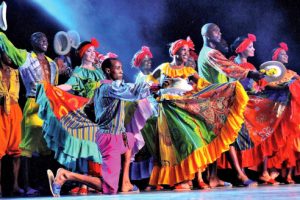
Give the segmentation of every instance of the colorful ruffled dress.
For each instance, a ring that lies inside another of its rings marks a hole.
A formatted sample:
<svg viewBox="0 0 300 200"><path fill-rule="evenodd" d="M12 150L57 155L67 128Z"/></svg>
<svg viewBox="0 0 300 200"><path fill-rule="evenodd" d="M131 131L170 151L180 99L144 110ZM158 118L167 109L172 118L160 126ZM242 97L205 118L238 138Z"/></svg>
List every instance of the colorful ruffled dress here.
<svg viewBox="0 0 300 200"><path fill-rule="evenodd" d="M235 82L220 84L211 84L204 79L200 78L191 91L176 93L177 86L165 89L159 100L159 113L157 123L157 138L152 139L156 142L156 154L157 164L155 165L151 175L150 182L151 185L159 185L164 184L172 186L181 182L193 179L195 174L199 169L204 170L207 166L221 156L221 154L229 149L229 145L233 143L236 139L239 131L243 122L243 112L248 101L248 97L240 82ZM165 63L158 67L161 69L161 77L188 82L189 78L197 73L192 67L176 68L171 67L169 63Z"/></svg>
<svg viewBox="0 0 300 200"><path fill-rule="evenodd" d="M241 167L252 167L262 163L265 157L270 156L277 152L281 147L285 145L287 140L293 133L290 132L289 126L293 126L294 120L289 120L290 110L290 91L287 89L273 90L275 89L264 89L267 83L261 80L257 83L253 79L245 78L239 80L247 91L249 96L249 101L245 110L244 117L245 115L245 122L239 133L239 136L234 144L237 150L237 154ZM223 155L221 159L219 159L218 165L222 168L230 168L230 165L225 156ZM255 67L250 63L242 63L240 66L246 69L256 71Z"/></svg>
<svg viewBox="0 0 300 200"><path fill-rule="evenodd" d="M289 112L287 116L287 120L292 121L288 126L288 130L284 130L290 135L287 139L286 144L281 147L278 152L268 160L268 167L270 168L274 167L277 168L281 168L284 161L288 168L297 166L296 175L299 175L300 157L300 114L299 116L300 108L300 103L299 101L300 97L299 93L300 87L300 79L299 75L295 72L291 70L287 70L286 74L281 80L276 82L272 82L272 85L277 86L275 85L289 84L289 90L291 94L291 99L290 108Z"/></svg>
<svg viewBox="0 0 300 200"><path fill-rule="evenodd" d="M120 156L128 149L133 147L133 138L132 134L127 133L124 125L125 113L125 101L134 101L145 98L149 95L149 89L147 84L128 84L118 81L113 82L104 80L100 82L99 88L94 91L94 96L96 124L89 120L83 111L83 107L90 101L90 99L77 96L70 94L48 84L38 85L37 98L37 103L40 105L39 114L44 121L43 127L48 147L54 151L56 159L61 163L74 171L87 173L87 162L91 161L102 165L102 171L100 175L103 179L102 187L104 193L116 193L118 188L118 183L121 164Z"/></svg>
<svg viewBox="0 0 300 200"><path fill-rule="evenodd" d="M156 134L157 108L158 105L156 100L151 95L146 99L140 100L137 102L127 102L125 108L127 114L125 118L126 130L135 133L136 143L134 151L136 152L130 166L130 180L140 180L144 179L149 178L152 172L153 166L153 157L155 149L155 145L154 138L156 138ZM135 83L143 83L147 82L147 75L145 75L141 72L139 72L136 79ZM152 141L145 143L145 140ZM137 123L131 123L135 121Z"/></svg>

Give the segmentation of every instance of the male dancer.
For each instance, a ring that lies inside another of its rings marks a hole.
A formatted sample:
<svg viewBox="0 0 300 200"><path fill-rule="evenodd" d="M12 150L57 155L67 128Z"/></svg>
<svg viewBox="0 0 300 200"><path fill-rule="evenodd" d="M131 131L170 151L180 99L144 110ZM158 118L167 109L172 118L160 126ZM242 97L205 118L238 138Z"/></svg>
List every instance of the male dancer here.
<svg viewBox="0 0 300 200"><path fill-rule="evenodd" d="M231 79L240 79L248 77L257 80L263 78L263 75L258 72L252 71L248 69L244 69L239 66L226 58L221 52L227 49L229 49L220 44L227 44L222 40L220 28L216 24L210 23L206 23L201 29L201 34L203 38L203 46L199 54L198 61L198 71L199 75L207 80L212 83L225 83ZM239 164L234 146L230 146L229 153L232 167L234 167L238 174L238 177L245 186L252 185L256 185L258 184L250 180L241 168ZM220 186L224 185L222 181L217 177L216 162L212 166L209 183L211 187Z"/></svg>
<svg viewBox="0 0 300 200"><path fill-rule="evenodd" d="M15 67L12 62L5 53L1 50L0 71L0 142L1 140L0 147L0 197L2 196L1 179L1 160L4 155L8 155L13 157L13 193L16 195L22 195L25 191L19 187L18 180L20 164L20 159L21 151L19 147L21 140L21 128L22 112L18 102L20 86L19 81L19 74L18 70L14 69Z"/></svg>
<svg viewBox="0 0 300 200"><path fill-rule="evenodd" d="M125 155L130 157L133 140L132 134L128 133L124 133L125 129L124 125L125 109L124 101L133 101L145 98L150 95L148 84L143 83L137 84L127 84L123 83L123 71L121 62L116 58L108 58L102 64L102 68L108 80L103 81L99 89L96 90L94 96L96 120L100 129L96 134L98 147L103 159L102 172L102 176L99 178L71 172L61 168L58 170L55 179L51 170L48 170L48 174L50 186L53 196L56 197L60 195L60 188L67 180L81 182L90 186L98 190L102 190L106 194L115 194L118 190L118 185L121 163L121 154L125 153ZM134 186L130 191L138 191L138 187Z"/></svg>
<svg viewBox="0 0 300 200"><path fill-rule="evenodd" d="M28 186L28 159L31 158L33 153L36 152L42 155L48 155L51 153L44 140L42 133L42 127L43 121L37 116L38 108L38 104L35 103L36 88L36 84L42 81L45 81L54 85L58 83L58 73L57 66L54 61L47 57L45 53L48 47L48 41L46 35L41 32L36 32L32 34L30 40L33 49L32 53L25 50L19 49L12 44L4 33L0 32L0 46L12 61L15 65L19 66L19 71L26 89L26 94L27 100L23 111L22 128L22 140L20 146L24 160L25 188L27 191L27 195L37 195L38 191L34 190Z"/></svg>

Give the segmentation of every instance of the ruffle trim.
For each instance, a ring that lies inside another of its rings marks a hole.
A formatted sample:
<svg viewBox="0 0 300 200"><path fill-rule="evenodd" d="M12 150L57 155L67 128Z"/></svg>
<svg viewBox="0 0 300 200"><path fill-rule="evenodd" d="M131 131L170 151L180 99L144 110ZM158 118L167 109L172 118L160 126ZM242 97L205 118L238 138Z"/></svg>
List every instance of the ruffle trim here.
<svg viewBox="0 0 300 200"><path fill-rule="evenodd" d="M133 159L135 155L145 144L144 138L143 137L141 133L141 131L146 123L146 122L153 114L149 100L146 97L145 99L139 100L136 107L133 115L130 120L130 121L126 126L126 132L129 132L133 134L135 139L134 145L132 149L132 159Z"/></svg>
<svg viewBox="0 0 300 200"><path fill-rule="evenodd" d="M172 186L176 184L185 181L194 179L194 174L199 170L204 171L208 164L212 163L219 158L221 154L229 150L229 145L233 143L237 137L238 133L241 128L244 121L244 116L243 114L248 101L248 96L242 85L238 82L236 82L236 97L231 108L227 118L226 122L222 128L219 135L209 144L197 149L183 160L177 165L173 166L154 166L150 179L150 185L159 185L164 184Z"/></svg>
<svg viewBox="0 0 300 200"><path fill-rule="evenodd" d="M50 103L45 93L43 85L38 85L37 88L37 102L39 105L39 109L38 114L41 119L44 120L43 129L44 137L48 147L55 152L55 158L58 162L66 167L71 170L84 173L88 172L88 160L101 164L102 162L102 157L97 145L95 141L90 141L77 138L71 135L63 128L61 123L55 116L51 108Z"/></svg>
<svg viewBox="0 0 300 200"><path fill-rule="evenodd" d="M154 164L153 159L154 158L150 158L148 159L143 161L137 162L132 162L131 164L130 175L130 179L133 180L140 180L144 179L149 178L152 172Z"/></svg>
<svg viewBox="0 0 300 200"><path fill-rule="evenodd" d="M163 63L161 67L161 74L163 74L169 77L178 78L178 77L185 78L186 78L196 73L196 71L191 67L185 67L178 69L177 69L170 67L170 63Z"/></svg>
<svg viewBox="0 0 300 200"><path fill-rule="evenodd" d="M299 137L300 123L300 118L299 114L300 110L300 106L299 99L300 95L298 91L300 90L300 81L296 80L289 87L291 95L291 100L284 114L280 123L272 135L267 139L261 143L254 147L250 149L242 151L237 151L237 155L242 168L247 167L251 167L256 166L263 162L264 158L267 157L273 156L273 158L269 160L269 167L278 167L279 163L281 164L286 158L286 154L281 152L283 148L287 145L290 140L294 140L294 138ZM218 161L218 166L221 168L231 168L228 162L224 156ZM290 163L293 163L292 158Z"/></svg>

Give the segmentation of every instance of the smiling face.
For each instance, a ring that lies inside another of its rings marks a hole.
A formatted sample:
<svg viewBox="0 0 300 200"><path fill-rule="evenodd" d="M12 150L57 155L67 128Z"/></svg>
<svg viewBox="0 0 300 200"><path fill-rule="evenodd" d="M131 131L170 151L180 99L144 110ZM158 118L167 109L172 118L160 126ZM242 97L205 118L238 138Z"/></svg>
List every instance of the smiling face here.
<svg viewBox="0 0 300 200"><path fill-rule="evenodd" d="M48 46L48 42L47 38L45 34L40 32L39 32L32 34L31 39L31 44L33 48L33 50L39 53L45 53L47 50Z"/></svg>
<svg viewBox="0 0 300 200"><path fill-rule="evenodd" d="M190 51L189 47L186 45L185 45L179 49L176 53L175 56L176 60L182 63L186 63L188 60L190 56L189 50Z"/></svg>
<svg viewBox="0 0 300 200"><path fill-rule="evenodd" d="M287 64L288 62L288 56L286 51L285 50L281 50L279 54L278 55L277 61L282 62L280 63Z"/></svg>
<svg viewBox="0 0 300 200"><path fill-rule="evenodd" d="M247 58L248 57L253 57L254 55L255 49L252 41L243 52L241 52L242 55Z"/></svg>
<svg viewBox="0 0 300 200"><path fill-rule="evenodd" d="M95 52L95 48L94 46L90 46L85 52L83 55L83 58L81 58L85 61L93 63L95 62L96 53Z"/></svg>
<svg viewBox="0 0 300 200"><path fill-rule="evenodd" d="M150 74L152 66L152 59L147 55L146 55L141 64L140 70L142 71L144 75L146 75Z"/></svg>

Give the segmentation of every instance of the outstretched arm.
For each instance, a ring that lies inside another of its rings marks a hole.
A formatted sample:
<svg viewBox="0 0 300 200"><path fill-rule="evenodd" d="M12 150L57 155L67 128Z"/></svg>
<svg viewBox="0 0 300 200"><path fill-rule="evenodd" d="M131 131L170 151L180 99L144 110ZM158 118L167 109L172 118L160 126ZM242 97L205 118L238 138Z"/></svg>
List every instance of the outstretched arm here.
<svg viewBox="0 0 300 200"><path fill-rule="evenodd" d="M72 90L72 86L68 84L60 84L62 85L58 85L57 87L64 91L68 91Z"/></svg>
<svg viewBox="0 0 300 200"><path fill-rule="evenodd" d="M114 81L110 84L105 84L99 88L104 97L111 97L116 98L127 101L134 101L148 97L150 94L149 84L145 83L132 84L130 83L123 83L120 81Z"/></svg>
<svg viewBox="0 0 300 200"><path fill-rule="evenodd" d="M221 73L227 76L228 77L236 79L246 78L248 74L249 70L250 69L245 69L241 67L233 62L229 60L220 52L216 50L211 50L208 54L208 60L211 64L212 67Z"/></svg>
<svg viewBox="0 0 300 200"><path fill-rule="evenodd" d="M191 78L189 79L197 85L197 89L200 90L212 84L206 80L207 79L202 78L197 74L199 73L194 73L196 74L192 74L194 75L190 77Z"/></svg>
<svg viewBox="0 0 300 200"><path fill-rule="evenodd" d="M25 63L27 55L28 52L25 50L19 49L14 46L3 32L0 32L0 47L8 56L13 62L14 64L18 66L22 66Z"/></svg>

